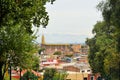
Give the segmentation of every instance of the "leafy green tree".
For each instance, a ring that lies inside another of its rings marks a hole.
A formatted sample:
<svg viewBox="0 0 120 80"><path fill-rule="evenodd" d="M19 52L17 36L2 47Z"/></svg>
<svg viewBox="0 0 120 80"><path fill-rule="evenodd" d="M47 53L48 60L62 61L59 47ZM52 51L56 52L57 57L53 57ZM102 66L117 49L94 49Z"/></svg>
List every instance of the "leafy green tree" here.
<svg viewBox="0 0 120 80"><path fill-rule="evenodd" d="M29 71L28 71L22 76L21 80L38 80L38 76L37 76L31 72Z"/></svg>
<svg viewBox="0 0 120 80"><path fill-rule="evenodd" d="M64 56L71 58L73 55L74 54L68 54Z"/></svg>
<svg viewBox="0 0 120 80"><path fill-rule="evenodd" d="M66 80L68 74L64 71L60 72L57 72L54 77L53 80Z"/></svg>
<svg viewBox="0 0 120 80"><path fill-rule="evenodd" d="M36 36L33 33L32 28L33 26L38 27L42 25L44 28L48 23L49 17L47 12L46 11L45 5L50 2L52 3L55 1L53 0L18 0L0 0L0 35L0 76L1 80L3 80L5 71L9 68L7 67L11 65L14 66L18 66L24 68L28 68L34 66L30 64L32 64L36 61L34 61L33 53L35 52L35 48L36 48L33 42Z"/></svg>
<svg viewBox="0 0 120 80"><path fill-rule="evenodd" d="M53 80L54 77L57 72L56 69L50 68L52 69L46 69L44 75L43 76L43 80Z"/></svg>
<svg viewBox="0 0 120 80"><path fill-rule="evenodd" d="M93 71L93 73L101 73L102 77L104 77L110 80L110 76L112 80L113 77L113 80L115 79L119 79L119 75L118 73L119 69L118 65L119 67L120 59L119 61L120 56L117 51L116 45L116 41L114 37L115 37L114 35L116 31L115 27L111 26L109 27L106 21L101 21L103 22L97 22L95 26L94 27L93 32L95 35L93 38L89 39L88 38L86 42L87 44L88 45L89 45L90 49L89 53L90 52L88 56L90 65Z"/></svg>
<svg viewBox="0 0 120 80"><path fill-rule="evenodd" d="M119 21L120 17L120 14L119 16L120 10L120 5L119 7L120 1L120 0L107 0L100 2L98 5L98 9L101 10L102 14L104 19L107 24L108 30L112 27L116 28L115 29L115 32L113 32L114 34L114 38L116 42L116 45L118 53L120 52L120 44L119 46L120 42L120 19Z"/></svg>
<svg viewBox="0 0 120 80"><path fill-rule="evenodd" d="M107 38L107 34L106 30L108 30L103 27L107 26L105 24L105 22L98 22L94 27L93 32L95 35L93 38L89 39L88 39L86 43L87 43L88 46L89 44L90 49L90 53L88 57L89 58L89 62L94 73L98 73L99 72L103 75L105 75L104 66L104 60L107 54L106 49L106 47L108 47L110 43L109 43Z"/></svg>
<svg viewBox="0 0 120 80"><path fill-rule="evenodd" d="M34 63L34 60L33 60L35 56L33 56L33 52L37 51L34 49L36 48L33 42L32 41L34 40L34 36L30 36L26 31L24 28L20 28L20 26L18 25L11 27L4 27L0 28L0 37L1 41L0 46L0 74L1 80L3 80L4 74L8 67L11 66L17 66L25 68L33 67L32 66L31 64Z"/></svg>
<svg viewBox="0 0 120 80"><path fill-rule="evenodd" d="M62 54L61 51L58 51L54 52L54 55L61 55Z"/></svg>
<svg viewBox="0 0 120 80"><path fill-rule="evenodd" d="M13 25L15 25L19 23L19 22L22 24L20 25L25 27L27 32L32 33L33 31L31 30L32 26L33 25L39 27L41 25L43 25L44 28L48 23L49 17L45 7L46 3L49 2L54 3L52 2L56 0L33 0L35 1L31 0L1 0L0 3L0 28L3 27L12 27L7 25L9 25L9 23L10 22L11 22L10 24Z"/></svg>
<svg viewBox="0 0 120 80"><path fill-rule="evenodd" d="M119 80L120 78L120 72L119 74L120 68L120 59L119 61L120 55L120 22L119 18L120 20L120 14L119 16L120 10L120 5L119 7L120 1L120 0L104 0L106 1L102 1L98 6L98 7L101 11L104 19L107 25L108 29L109 30L106 30L110 32L112 33L112 41L113 39L114 43L110 45L114 45L114 47L109 49L108 47L109 52L111 49L111 54L109 55L105 61L107 66L108 63L110 67L110 70L109 70L111 77L112 75L113 80L116 80L114 79ZM115 30L111 32L111 31L111 28L115 28L113 29Z"/></svg>
<svg viewBox="0 0 120 80"><path fill-rule="evenodd" d="M52 69L46 69L44 75L43 76L43 80L66 80L67 75L68 75L65 71L61 72L60 72L55 69L51 68Z"/></svg>
<svg viewBox="0 0 120 80"><path fill-rule="evenodd" d="M34 57L33 60L34 61L32 65L32 69L36 71L40 70L39 69L39 64L40 62L38 57Z"/></svg>
<svg viewBox="0 0 120 80"><path fill-rule="evenodd" d="M46 49L44 48L40 48L38 51L39 55L41 55L41 53Z"/></svg>

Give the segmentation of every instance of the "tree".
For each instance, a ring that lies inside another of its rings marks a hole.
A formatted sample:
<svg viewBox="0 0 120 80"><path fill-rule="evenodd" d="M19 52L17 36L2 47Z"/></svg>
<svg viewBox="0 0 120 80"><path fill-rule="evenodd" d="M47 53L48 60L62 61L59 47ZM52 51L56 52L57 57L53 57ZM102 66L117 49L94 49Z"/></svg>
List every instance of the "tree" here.
<svg viewBox="0 0 120 80"><path fill-rule="evenodd" d="M36 36L33 33L32 28L33 26L38 27L42 25L44 28L48 23L49 17L45 7L46 3L49 2L53 3L54 0L23 0L25 1L21 0L0 0L0 35L0 76L1 80L3 80L5 71L8 69L7 65L10 66L10 65L15 66L24 67L22 68L27 68L32 66L34 65L29 65L33 63L35 58L33 56L33 52L35 52L34 48L35 49L36 48L33 42ZM12 63L12 64L9 63L13 62Z"/></svg>
<svg viewBox="0 0 120 80"><path fill-rule="evenodd" d="M107 63L108 64L113 64L115 65L110 65L110 70L109 68L110 75L112 75L113 80L118 79L120 79L120 73L117 71L120 71L120 59L119 61L120 55L120 22L119 18L120 20L120 14L119 16L120 10L120 5L119 7L120 3L120 0L106 0L102 2L98 5L98 7L101 11L105 22L106 22L108 29L107 31L110 31L111 28L114 28L114 31L112 33L112 40L115 42L111 45L115 45L113 46L115 47L111 48L112 55L111 53L107 58L109 59L104 61Z"/></svg>
<svg viewBox="0 0 120 80"><path fill-rule="evenodd" d="M73 55L74 54L67 54L64 56L71 58Z"/></svg>
<svg viewBox="0 0 120 80"><path fill-rule="evenodd" d="M30 80L28 79L34 80L38 80L38 76L37 76L31 72L29 71L28 71L22 76L21 80Z"/></svg>
<svg viewBox="0 0 120 80"><path fill-rule="evenodd" d="M115 28L115 32L114 33L115 39L117 43L116 44L118 52L119 54L120 50L120 44L119 46L120 42L120 19L119 21L120 17L120 14L119 16L120 10L120 5L119 7L120 1L120 0L105 0L107 1L103 1L99 3L98 8L100 10L101 10L103 17L107 24L107 25L109 28L114 27Z"/></svg>
<svg viewBox="0 0 120 80"><path fill-rule="evenodd" d="M95 26L94 27L93 32L95 35L93 38L89 39L88 38L86 42L87 44L88 45L89 45L90 49L89 53L90 52L88 56L90 65L93 71L93 73L101 73L102 77L104 77L110 80L109 76L110 78L112 75L113 80L117 79L115 80L119 79L119 73L118 75L119 71L118 73L119 69L120 71L119 67L120 59L119 61L120 55L119 55L116 47L116 43L118 42L116 42L114 34L116 33L116 29L115 27L111 25L112 26L108 26L108 23L105 21L99 22L101 21L97 22Z"/></svg>
<svg viewBox="0 0 120 80"><path fill-rule="evenodd" d="M66 71L60 71L62 72L57 72L54 77L53 80L66 80L68 73L67 75Z"/></svg>
<svg viewBox="0 0 120 80"><path fill-rule="evenodd" d="M39 27L41 25L43 25L44 28L48 23L49 17L45 7L46 3L49 2L53 3L56 0L33 0L35 1L31 0L23 0L25 1L21 0L1 0L0 3L0 28L3 27L10 27L13 25L15 25L19 23L20 22L21 22L21 26L24 26L25 27L27 32L32 33L33 31L31 30L32 26L33 25ZM12 25L10 26L8 26L9 24L10 21L11 22L10 24Z"/></svg>
<svg viewBox="0 0 120 80"><path fill-rule="evenodd" d="M43 76L43 80L53 80L54 77L57 72L56 69L50 68L52 69L46 69L44 75Z"/></svg>
<svg viewBox="0 0 120 80"><path fill-rule="evenodd" d="M111 53L106 51L107 47L111 47L110 43L111 44L112 43L111 39L106 35L108 35L107 32L107 28L104 27L106 26L105 22L97 22L97 23L94 27L93 32L95 35L93 38L89 39L88 39L86 43L87 43L88 46L89 44L90 50L90 54L88 55L89 61L89 62L94 73L96 73L100 72L103 77L105 75L104 66L104 60L108 54L109 54Z"/></svg>
<svg viewBox="0 0 120 80"><path fill-rule="evenodd" d="M54 52L54 55L61 55L62 54L61 51L58 51Z"/></svg>
<svg viewBox="0 0 120 80"><path fill-rule="evenodd" d="M3 79L5 71L6 71L9 66L17 66L25 68L31 67L32 65L30 64L34 63L34 60L31 59L34 59L35 56L33 56L33 52L35 52L35 48L36 48L33 42L32 42L34 38L34 36L30 36L26 31L24 28L20 28L20 26L18 25L11 27L6 27L0 28L1 29L0 32L0 37L1 41L0 46L0 53L1 51L0 56L0 75L1 79ZM26 64L27 62L27 66Z"/></svg>
<svg viewBox="0 0 120 80"><path fill-rule="evenodd" d="M120 78L120 58L119 60L120 56L120 21L120 17L119 12L120 14L120 8L119 3L120 5L120 0L103 0L105 1L101 1L97 6L98 9L101 10L103 18L103 21L101 22L97 22L95 26L94 27L93 32L95 35L93 38L89 39L87 39L87 43L90 47L89 60L91 66L93 70L93 72L98 72L102 74L102 76L110 77L109 78L109 80L111 79L112 80L119 80Z"/></svg>
<svg viewBox="0 0 120 80"><path fill-rule="evenodd" d="M42 53L45 49L46 48L40 48L38 51L39 55L43 54Z"/></svg>
<svg viewBox="0 0 120 80"><path fill-rule="evenodd" d="M55 69L51 68L50 69L46 69L44 75L43 76L43 80L66 80L67 74L67 73L63 71L64 72L60 72Z"/></svg>

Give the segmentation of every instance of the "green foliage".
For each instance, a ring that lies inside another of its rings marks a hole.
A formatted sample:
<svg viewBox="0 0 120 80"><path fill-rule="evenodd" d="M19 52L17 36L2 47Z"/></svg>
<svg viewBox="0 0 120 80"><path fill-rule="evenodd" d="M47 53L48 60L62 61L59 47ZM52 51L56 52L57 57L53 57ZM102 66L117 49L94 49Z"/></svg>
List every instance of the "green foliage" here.
<svg viewBox="0 0 120 80"><path fill-rule="evenodd" d="M33 60L34 61L32 65L32 69L36 71L40 70L39 69L39 62L40 64L39 59L40 58L36 57L38 58L34 57Z"/></svg>
<svg viewBox="0 0 120 80"><path fill-rule="evenodd" d="M36 75L29 71L27 71L21 78L21 80L38 80L38 77Z"/></svg>
<svg viewBox="0 0 120 80"><path fill-rule="evenodd" d="M120 14L119 16L120 10L120 5L119 7L120 1L120 0L108 0L101 2L98 6L98 7L101 11L103 15L104 20L106 21L107 25L109 28L114 27L115 31L114 33L114 37L117 43L116 42L116 46L119 53L120 51L120 44L119 46L120 42L120 19L119 21L120 17Z"/></svg>
<svg viewBox="0 0 120 80"><path fill-rule="evenodd" d="M5 76L4 80L10 80L10 77L9 76ZM20 79L13 78L12 76L12 80L18 80Z"/></svg>
<svg viewBox="0 0 120 80"><path fill-rule="evenodd" d="M18 66L24 68L32 68L34 63L36 62L33 60L38 59L34 56L33 52L34 54L35 52L37 49L37 48L33 42L32 42L35 38L35 37L31 35L30 37L29 33L26 32L25 28L21 28L20 25L21 24L18 24L12 27L4 27L0 28L0 42L1 40L0 47L0 69L5 69L0 71L0 72L2 75L3 77L4 75L4 74L7 69L6 70L6 65L10 66L10 65L15 67ZM10 63L11 61L11 65Z"/></svg>
<svg viewBox="0 0 120 80"><path fill-rule="evenodd" d="M54 52L54 55L61 55L62 54L61 51L58 51Z"/></svg>
<svg viewBox="0 0 120 80"><path fill-rule="evenodd" d="M41 56L41 52L42 52L46 49L44 48L40 48L38 52Z"/></svg>
<svg viewBox="0 0 120 80"><path fill-rule="evenodd" d="M46 69L44 75L43 76L43 80L53 80L54 77L57 72L56 69L50 68L52 69Z"/></svg>
<svg viewBox="0 0 120 80"><path fill-rule="evenodd" d="M33 50L34 50L35 46L33 42L31 41L34 40L34 36L31 36L27 33L26 32L24 28L20 28L20 26L18 25L11 27L5 27L1 28L0 33L1 42L2 42L0 46L1 50L0 48L1 55L0 53L1 57L0 55L0 61L7 62L8 62L7 59L8 61L8 57L11 57L9 58L13 64L17 66L20 65L22 65L20 64L26 62L27 58L28 57L32 57L33 53L29 53Z"/></svg>
<svg viewBox="0 0 120 80"><path fill-rule="evenodd" d="M64 56L68 57L72 57L73 55L74 54L71 54L67 55Z"/></svg>
<svg viewBox="0 0 120 80"><path fill-rule="evenodd" d="M0 3L0 28L5 26L7 27L11 27L9 26L8 26L11 21L11 25L10 23L11 26L14 25L18 24L20 22L22 26L24 26L25 27L27 32L32 33L31 27L32 29L32 23L35 26L40 27L38 26L43 25L44 28L48 23L49 17L45 7L46 3L49 2L53 3L56 0L33 0L35 1L31 0L11 0L13 1L9 0L1 0Z"/></svg>
<svg viewBox="0 0 120 80"><path fill-rule="evenodd" d="M65 72L59 72L55 69L51 68L52 69L46 69L44 75L43 76L43 80L66 80L66 78L68 74Z"/></svg>
<svg viewBox="0 0 120 80"><path fill-rule="evenodd" d="M118 73L117 71L119 70L118 65L119 67L118 63L119 65L120 59L119 61L120 56L117 52L116 46L113 34L115 33L112 33L116 30L114 28L110 28L109 30L111 29L111 32L109 32L108 33L108 28L105 27L108 27L105 22L98 22L94 27L93 31L95 35L93 38L89 39L88 38L86 42L89 46L90 48L90 52L89 50L90 54L88 56L90 65L94 73L99 73L97 72L101 73L101 74L103 77L110 76L113 74L115 75L113 75L114 77L119 74L116 73ZM115 70L117 72L112 72L111 74L111 70Z"/></svg>
<svg viewBox="0 0 120 80"><path fill-rule="evenodd" d="M60 72L57 72L54 77L53 80L66 80L66 78L68 74L64 71Z"/></svg>
<svg viewBox="0 0 120 80"><path fill-rule="evenodd" d="M33 41L36 37L33 33L32 35L33 31L32 30L33 26L38 27L42 25L43 27L47 26L49 18L48 14L46 11L46 6L45 8L46 3L52 3L56 0L1 0L0 3L0 39L0 76L1 80L3 80L4 74L7 69L6 70L6 65L18 66L24 68L31 68L35 66L39 66L38 65L37 61L38 62L36 58L33 54L37 49L33 42ZM12 64L9 63L12 62Z"/></svg>
<svg viewBox="0 0 120 80"><path fill-rule="evenodd" d="M109 80L119 80L120 72L119 74L120 68L120 38L120 17L119 12L120 14L120 8L119 3L120 5L120 0L106 0L101 2L100 2L98 6L97 6L99 10L101 10L104 20L101 22L97 22L95 26L94 27L93 32L95 35L93 38L89 39L87 39L86 43L89 45L90 49L88 59L89 57L89 62L94 73L100 72L103 77L109 78Z"/></svg>
<svg viewBox="0 0 120 80"><path fill-rule="evenodd" d="M103 15L104 20L110 25L114 25L115 27L119 27L120 25L120 19L119 21L120 17L120 14L119 16L120 10L120 5L119 7L120 1L120 0L105 0L107 1L102 1L98 6L98 7L101 11Z"/></svg>

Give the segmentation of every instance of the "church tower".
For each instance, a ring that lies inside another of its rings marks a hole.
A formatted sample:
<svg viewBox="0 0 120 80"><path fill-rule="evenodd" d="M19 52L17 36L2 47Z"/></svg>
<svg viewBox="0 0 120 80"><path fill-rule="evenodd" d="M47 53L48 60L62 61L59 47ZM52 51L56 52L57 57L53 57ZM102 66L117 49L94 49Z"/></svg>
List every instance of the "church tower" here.
<svg viewBox="0 0 120 80"><path fill-rule="evenodd" d="M42 39L41 42L42 40L41 44L45 44L45 40L44 35L42 35Z"/></svg>

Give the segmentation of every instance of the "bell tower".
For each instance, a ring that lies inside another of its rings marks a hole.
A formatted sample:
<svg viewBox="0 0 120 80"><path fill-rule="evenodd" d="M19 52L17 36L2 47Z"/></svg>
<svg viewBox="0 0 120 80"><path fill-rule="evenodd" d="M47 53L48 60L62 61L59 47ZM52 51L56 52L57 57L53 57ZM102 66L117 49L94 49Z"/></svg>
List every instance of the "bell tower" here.
<svg viewBox="0 0 120 80"><path fill-rule="evenodd" d="M42 40L41 44L45 44L45 39L44 35L42 35L42 39L41 42Z"/></svg>

